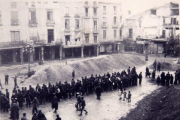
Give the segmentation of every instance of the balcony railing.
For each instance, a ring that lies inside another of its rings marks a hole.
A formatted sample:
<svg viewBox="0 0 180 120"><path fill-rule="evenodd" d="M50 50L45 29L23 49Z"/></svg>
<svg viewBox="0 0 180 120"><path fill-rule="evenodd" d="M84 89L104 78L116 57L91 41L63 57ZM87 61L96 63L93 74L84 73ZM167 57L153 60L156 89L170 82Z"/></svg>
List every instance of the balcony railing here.
<svg viewBox="0 0 180 120"><path fill-rule="evenodd" d="M65 45L69 46L74 45L72 46L77 45L81 45L82 43L82 41L80 40L74 41L76 40L70 40L72 41L67 41L67 44Z"/></svg>
<svg viewBox="0 0 180 120"><path fill-rule="evenodd" d="M37 27L37 23L38 24L36 20L29 20L29 27Z"/></svg>
<svg viewBox="0 0 180 120"><path fill-rule="evenodd" d="M25 46L26 44L26 42L21 40L22 41L18 41L4 42L0 42L0 46L1 48L4 47L8 47L21 46Z"/></svg>
<svg viewBox="0 0 180 120"><path fill-rule="evenodd" d="M46 25L49 27L54 27L55 23L54 20L47 20Z"/></svg>
<svg viewBox="0 0 180 120"><path fill-rule="evenodd" d="M18 26L19 24L19 20L17 19L11 19L11 25L14 26Z"/></svg>

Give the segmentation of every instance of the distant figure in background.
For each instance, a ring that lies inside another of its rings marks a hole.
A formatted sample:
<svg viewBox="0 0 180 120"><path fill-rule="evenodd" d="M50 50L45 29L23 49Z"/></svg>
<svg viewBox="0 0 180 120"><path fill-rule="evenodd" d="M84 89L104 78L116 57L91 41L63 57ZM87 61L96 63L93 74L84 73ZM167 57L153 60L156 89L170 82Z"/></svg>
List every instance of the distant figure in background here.
<svg viewBox="0 0 180 120"><path fill-rule="evenodd" d="M122 98L123 90L122 92L119 88L118 94L119 98L120 101Z"/></svg>
<svg viewBox="0 0 180 120"><path fill-rule="evenodd" d="M174 78L172 74L171 73L170 80L170 85L173 85L173 82Z"/></svg>
<svg viewBox="0 0 180 120"><path fill-rule="evenodd" d="M158 86L159 86L160 82L160 77L159 74L156 81Z"/></svg>
<svg viewBox="0 0 180 120"><path fill-rule="evenodd" d="M58 99L54 93L54 96L52 100L52 109L55 109L54 113L56 113L58 109Z"/></svg>
<svg viewBox="0 0 180 120"><path fill-rule="evenodd" d="M155 80L156 72L156 70L153 70L152 75L152 80Z"/></svg>
<svg viewBox="0 0 180 120"><path fill-rule="evenodd" d="M149 69L150 68L146 67L146 78L148 75L150 79L150 74Z"/></svg>
<svg viewBox="0 0 180 120"><path fill-rule="evenodd" d="M128 102L131 102L131 94L129 90L128 97Z"/></svg>
<svg viewBox="0 0 180 120"><path fill-rule="evenodd" d="M10 119L14 120L18 120L19 118L19 108L16 102L17 101L13 101L10 111L11 111L10 115Z"/></svg>
<svg viewBox="0 0 180 120"><path fill-rule="evenodd" d="M142 72L140 72L139 77L139 85L141 85L142 79Z"/></svg>
<svg viewBox="0 0 180 120"><path fill-rule="evenodd" d="M6 72L5 75L5 85L8 85L9 76Z"/></svg>
<svg viewBox="0 0 180 120"><path fill-rule="evenodd" d="M157 64L156 59L153 64L154 70L156 71Z"/></svg>
<svg viewBox="0 0 180 120"><path fill-rule="evenodd" d="M15 87L19 88L17 84L17 76L15 76L14 79L14 88L17 88Z"/></svg>
<svg viewBox="0 0 180 120"><path fill-rule="evenodd" d="M39 112L38 111L37 107L38 105L38 101L36 97L35 96L32 102L33 106L32 110L32 114Z"/></svg>
<svg viewBox="0 0 180 120"><path fill-rule="evenodd" d="M169 86L170 76L169 71L166 75L166 85Z"/></svg>
<svg viewBox="0 0 180 120"><path fill-rule="evenodd" d="M96 91L97 99L100 100L101 92L102 91L100 85L99 85L96 87Z"/></svg>
<svg viewBox="0 0 180 120"><path fill-rule="evenodd" d="M126 98L126 94L127 94L125 90L124 89L124 94L123 92L124 96L123 100L124 102Z"/></svg>
<svg viewBox="0 0 180 120"><path fill-rule="evenodd" d="M162 63L158 62L157 67L157 71L161 72L160 71L161 69L161 64Z"/></svg>
<svg viewBox="0 0 180 120"><path fill-rule="evenodd" d="M73 80L75 77L75 71L73 69L72 76Z"/></svg>
<svg viewBox="0 0 180 120"><path fill-rule="evenodd" d="M3 89L1 81L1 80L0 78L0 83L1 89Z"/></svg>

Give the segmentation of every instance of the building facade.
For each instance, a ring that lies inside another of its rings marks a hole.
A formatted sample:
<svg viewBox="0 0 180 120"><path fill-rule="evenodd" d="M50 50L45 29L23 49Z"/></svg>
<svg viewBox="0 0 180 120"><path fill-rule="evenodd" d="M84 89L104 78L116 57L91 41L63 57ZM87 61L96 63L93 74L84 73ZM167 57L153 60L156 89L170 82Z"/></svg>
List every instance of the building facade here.
<svg viewBox="0 0 180 120"><path fill-rule="evenodd" d="M166 4L166 5L155 8L150 9L144 12L140 13L125 20L124 24L123 25L123 39L126 40L130 40L134 41L138 40L137 43L140 47L139 48L143 49L144 45L148 42L148 52L151 53L155 54L160 53L165 53L167 50L167 44L169 44L170 39L176 40L179 41L179 36L180 32L179 27L179 18L180 20L179 13L179 4L170 2L172 3L170 3ZM142 51L143 54L143 50L139 50Z"/></svg>
<svg viewBox="0 0 180 120"><path fill-rule="evenodd" d="M121 40L120 30L122 22L121 4L114 4L106 3L95 1L75 1L71 2L63 1L24 1L8 0L6 1L0 1L0 43L1 41L0 50L0 63L3 64L10 63L14 63L44 60L61 59L73 57L77 57L96 56L100 53L116 52L121 50Z"/></svg>

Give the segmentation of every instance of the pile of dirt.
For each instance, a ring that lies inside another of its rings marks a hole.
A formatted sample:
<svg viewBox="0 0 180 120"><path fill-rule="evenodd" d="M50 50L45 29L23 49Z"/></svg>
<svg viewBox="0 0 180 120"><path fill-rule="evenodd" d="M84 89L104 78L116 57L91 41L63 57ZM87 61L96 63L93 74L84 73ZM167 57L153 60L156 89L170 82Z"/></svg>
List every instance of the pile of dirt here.
<svg viewBox="0 0 180 120"><path fill-rule="evenodd" d="M27 79L25 83L30 82L31 84L35 84L39 83L40 84L49 82L54 83L58 81L62 81L62 82L66 81L70 81L72 77L72 71L75 70L75 73L76 79L80 79L83 75L83 77L85 76L89 77L92 74L97 75L101 74L101 75L108 72L110 73L121 70L126 69L130 66L137 66L135 67L141 66L145 64L144 57L132 55L120 54L116 54L112 55L109 55L102 57L92 59L88 59L83 61L82 60L75 62L70 63L69 61L67 65L61 63L61 64L57 62L57 63L45 66L40 68L36 68L36 73L31 78Z"/></svg>
<svg viewBox="0 0 180 120"><path fill-rule="evenodd" d="M136 108L131 111L130 112L126 117L119 119L120 120L180 120L180 97L179 99L180 93L180 86L178 85L176 86L166 87L162 87L144 98L144 99L139 102Z"/></svg>

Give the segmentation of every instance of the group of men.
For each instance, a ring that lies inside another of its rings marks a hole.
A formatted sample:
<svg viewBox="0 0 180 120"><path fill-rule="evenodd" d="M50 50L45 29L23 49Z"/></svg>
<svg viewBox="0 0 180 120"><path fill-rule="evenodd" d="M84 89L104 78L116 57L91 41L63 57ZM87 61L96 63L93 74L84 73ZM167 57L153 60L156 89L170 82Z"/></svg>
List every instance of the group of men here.
<svg viewBox="0 0 180 120"><path fill-rule="evenodd" d="M55 113L58 109L58 102L62 99L70 99L74 96L82 95L80 96L88 95L94 93L96 93L98 101L99 99L100 101L101 92L106 91L110 91L119 89L122 91L128 87L135 86L137 86L138 82L138 77L139 79L139 84L141 84L142 78L142 71L139 75L136 73L136 69L134 66L131 70L130 66L128 69L121 72L115 72L111 74L109 73L102 75L104 76L98 75L100 76L96 75L94 77L93 73L90 78L86 77L88 76L82 77L82 81L78 80L76 81L74 80L75 76L75 71L72 72L72 80L70 83L66 81L65 80L64 84L60 81L53 85L49 82L49 84L47 85L43 84L41 87L38 83L36 87L29 86L28 90L27 87L22 87L22 89L19 89L16 82L14 89L13 88L11 99L9 98L9 94L8 90L6 90L6 94L1 93L0 91L1 103L1 110L8 112L8 111L10 107L10 99L12 104L10 109L12 114L12 112L14 108L16 112L17 111L15 105L16 104L18 105L18 109L22 109L24 106L29 107L33 106L32 107L32 113L33 115L37 113L38 113L38 108L37 110L38 105L44 104L47 102L51 102L52 104L52 109L55 109ZM79 102L81 114L79 115L82 115L82 111L88 112L84 109L85 105L85 102L82 96ZM13 78L17 80L17 77Z"/></svg>

